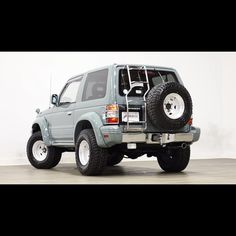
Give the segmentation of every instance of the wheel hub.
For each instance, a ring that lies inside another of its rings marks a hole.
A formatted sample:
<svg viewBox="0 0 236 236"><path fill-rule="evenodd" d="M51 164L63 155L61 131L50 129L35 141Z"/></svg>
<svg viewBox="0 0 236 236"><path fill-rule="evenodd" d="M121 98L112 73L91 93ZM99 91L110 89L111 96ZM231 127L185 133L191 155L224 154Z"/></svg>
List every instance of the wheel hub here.
<svg viewBox="0 0 236 236"><path fill-rule="evenodd" d="M168 103L166 105L166 109L169 111L171 108L172 104Z"/></svg>
<svg viewBox="0 0 236 236"><path fill-rule="evenodd" d="M89 161L90 155L90 148L88 142L85 140L84 140L80 143L79 148L79 159L82 165L86 165Z"/></svg>
<svg viewBox="0 0 236 236"><path fill-rule="evenodd" d="M167 116L168 117L172 119L176 119L180 118L183 114L185 109L185 104L183 99L179 94L175 93L169 93L165 98L163 103L163 107L164 111Z"/></svg>
<svg viewBox="0 0 236 236"><path fill-rule="evenodd" d="M33 145L32 150L32 151L34 158L38 161L42 161L46 159L48 151L48 149L44 142L41 140L36 141Z"/></svg>

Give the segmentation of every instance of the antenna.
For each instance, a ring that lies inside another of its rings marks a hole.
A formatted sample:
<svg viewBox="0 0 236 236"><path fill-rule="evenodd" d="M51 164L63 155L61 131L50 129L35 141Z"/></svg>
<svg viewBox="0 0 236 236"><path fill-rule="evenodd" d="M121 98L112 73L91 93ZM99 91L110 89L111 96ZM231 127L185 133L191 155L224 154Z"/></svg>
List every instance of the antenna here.
<svg viewBox="0 0 236 236"><path fill-rule="evenodd" d="M52 71L50 74L50 89L49 94L50 92L49 103L49 108L51 108L51 97L52 93L51 95L52 83Z"/></svg>

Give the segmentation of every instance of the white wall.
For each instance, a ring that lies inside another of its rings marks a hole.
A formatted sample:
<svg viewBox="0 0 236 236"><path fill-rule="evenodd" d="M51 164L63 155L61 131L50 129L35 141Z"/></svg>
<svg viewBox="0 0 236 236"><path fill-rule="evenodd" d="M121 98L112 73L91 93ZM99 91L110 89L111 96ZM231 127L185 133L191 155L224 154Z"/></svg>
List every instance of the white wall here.
<svg viewBox="0 0 236 236"><path fill-rule="evenodd" d="M19 164L28 163L25 152L26 143L30 133L31 124L36 115L35 110L38 106L41 110L48 108L49 104L49 86L51 73L53 78L52 93L58 93L66 81L72 76L94 68L115 63L128 63L149 64L172 67L177 69L192 97L193 101L194 125L201 127L202 133L200 141L192 146L192 158L201 158L236 157L236 131L235 126L236 108L236 93L235 89L236 85L235 73L236 63L236 53L178 52L0 52L0 112L1 116L0 129L0 164Z"/></svg>

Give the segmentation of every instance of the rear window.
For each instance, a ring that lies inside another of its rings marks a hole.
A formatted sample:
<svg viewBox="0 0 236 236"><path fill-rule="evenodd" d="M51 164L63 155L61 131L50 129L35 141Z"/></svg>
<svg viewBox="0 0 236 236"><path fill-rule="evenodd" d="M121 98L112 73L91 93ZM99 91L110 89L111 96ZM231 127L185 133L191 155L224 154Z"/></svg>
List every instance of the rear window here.
<svg viewBox="0 0 236 236"><path fill-rule="evenodd" d="M82 97L82 101L85 101L97 99L104 98L106 94L107 81L108 73L108 69L103 69L105 70L102 70L94 72L88 74L86 80Z"/></svg>
<svg viewBox="0 0 236 236"><path fill-rule="evenodd" d="M174 72L166 71L151 70L147 70L149 80L150 88L150 89L155 86L162 83L171 82L178 82L177 78ZM125 95L124 90L128 90L130 89L128 76L127 69L121 69L119 72L119 93L122 97L123 96ZM131 80L134 81L146 81L145 71L144 70L132 69L130 72ZM145 84L140 84L141 86L136 87L132 89L132 90L129 94L129 96L139 96L144 95L147 89L147 85Z"/></svg>

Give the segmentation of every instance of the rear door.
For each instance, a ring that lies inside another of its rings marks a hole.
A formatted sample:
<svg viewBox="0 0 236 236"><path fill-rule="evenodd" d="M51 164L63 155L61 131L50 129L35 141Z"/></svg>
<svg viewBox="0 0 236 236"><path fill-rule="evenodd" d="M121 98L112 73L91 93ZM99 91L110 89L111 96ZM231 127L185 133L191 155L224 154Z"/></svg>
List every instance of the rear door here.
<svg viewBox="0 0 236 236"><path fill-rule="evenodd" d="M167 130L158 127L154 127L151 122L148 116L147 116L145 121L145 108L144 101L143 97L148 88L146 84L141 82L146 81L145 69L139 69L134 66L130 71L131 82L135 82L139 83L140 81L140 86L134 87L130 92L128 98L129 103L129 107L130 127L139 128L143 127L143 124L138 123L139 121L143 122L147 122L147 129L143 132L163 132ZM122 128L127 126L126 110L127 112L127 105L125 97L126 92L129 91L130 88L127 69L123 67L124 68L118 68L117 79L117 100L120 107L119 112L120 110L120 122ZM176 74L174 70L171 70L159 68L147 68L147 72L149 84L150 86L150 90L155 86L163 83L172 82L180 83L178 75Z"/></svg>

